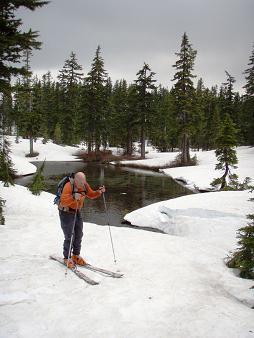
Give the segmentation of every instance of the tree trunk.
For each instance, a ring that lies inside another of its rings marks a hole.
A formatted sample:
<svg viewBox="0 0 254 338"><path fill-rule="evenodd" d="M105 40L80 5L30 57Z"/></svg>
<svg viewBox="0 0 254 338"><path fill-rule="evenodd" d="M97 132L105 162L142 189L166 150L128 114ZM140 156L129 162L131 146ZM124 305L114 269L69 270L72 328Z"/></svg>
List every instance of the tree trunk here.
<svg viewBox="0 0 254 338"><path fill-rule="evenodd" d="M127 155L131 156L132 154L132 134L131 127L129 127L127 131Z"/></svg>
<svg viewBox="0 0 254 338"><path fill-rule="evenodd" d="M33 150L33 138L34 137L30 136L30 156L33 156L34 151Z"/></svg>
<svg viewBox="0 0 254 338"><path fill-rule="evenodd" d="M88 138L87 145L88 152L89 154L92 150L92 136L90 132L89 131L88 136L87 140Z"/></svg>
<svg viewBox="0 0 254 338"><path fill-rule="evenodd" d="M145 159L145 128L144 123L142 123L141 128L140 143L141 143L140 148L141 146L141 158L144 159Z"/></svg>
<svg viewBox="0 0 254 338"><path fill-rule="evenodd" d="M100 185L103 185L104 183L105 170L104 166L101 166L100 169L100 178L99 176Z"/></svg>
<svg viewBox="0 0 254 338"><path fill-rule="evenodd" d="M100 151L100 144L97 140L95 147L95 151L98 152Z"/></svg>
<svg viewBox="0 0 254 338"><path fill-rule="evenodd" d="M184 165L188 164L190 160L189 145L189 138L186 132L184 132L182 138L182 147L181 152L182 150L181 159L181 163Z"/></svg>
<svg viewBox="0 0 254 338"><path fill-rule="evenodd" d="M225 172L221 178L221 182L222 181L220 190L223 190L227 185L226 178L228 174L229 170L229 166L227 162L226 164L226 167Z"/></svg>

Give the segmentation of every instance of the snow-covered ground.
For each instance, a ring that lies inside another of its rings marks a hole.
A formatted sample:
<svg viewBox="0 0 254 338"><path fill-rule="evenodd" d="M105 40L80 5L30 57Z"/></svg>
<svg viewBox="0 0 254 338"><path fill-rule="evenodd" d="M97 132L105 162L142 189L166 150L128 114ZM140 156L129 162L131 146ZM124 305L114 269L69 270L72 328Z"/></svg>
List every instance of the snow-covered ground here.
<svg viewBox="0 0 254 338"><path fill-rule="evenodd" d="M85 235L82 253L91 263L124 272L124 279L111 279L85 270L87 274L101 283L97 286L89 286L70 272L66 278L62 266L48 259L49 254L54 253L61 255L63 238L58 219L57 211L52 203L53 195L44 192L39 196L33 196L26 188L18 186L5 188L1 185L0 195L6 200L6 225L0 225L1 266L0 289L0 337L44 337L111 338L212 337L253 337L254 333L253 308L254 303L252 286L254 281L240 279L224 265L223 259L234 244L235 229L244 223L244 213L251 211L251 203L247 201L247 193L231 193L228 204L222 212L222 205L225 199L223 193L217 193L215 203L211 193L191 196L194 200L193 204L184 197L173 201L174 208L181 205L183 225L178 234L179 222L171 222L175 229L171 235L167 235L123 228L111 228L118 262L114 267L108 229L94 224L84 223ZM142 213L151 224L155 216ZM193 210L187 209L192 204Z"/></svg>
<svg viewBox="0 0 254 338"><path fill-rule="evenodd" d="M34 151L40 154L35 157L31 158L25 157L29 152L29 139L24 139L20 138L19 143L15 143L15 136L9 136L8 139L10 143L10 147L11 151L10 155L14 165L17 175L24 175L31 174L36 172L37 167L29 162L44 161L72 161L79 160L73 155L78 152L82 148L81 144L79 147L63 146L58 145L50 141L45 144L42 143L42 139L38 138L36 142L34 142Z"/></svg>
<svg viewBox="0 0 254 338"><path fill-rule="evenodd" d="M225 266L224 259L236 245L236 230L246 224L245 215L253 211L253 203L248 200L252 195L247 192L221 192L191 195L167 201L160 202L133 212L125 216L132 224L155 227L163 230L169 234L163 234L116 227L111 228L118 263L114 266L108 228L94 224L84 223L84 235L82 255L93 264L123 272L125 276L121 279L112 279L84 270L91 277L101 283L97 286L90 286L70 272L65 278L65 269L58 263L47 259L53 253L61 256L63 236L59 223L57 210L53 204L53 195L45 192L38 196L33 196L25 187L17 186L6 188L0 183L0 195L6 202L5 212L6 224L0 226L0 338L32 337L121 338L241 338L254 337L254 296L253 281L239 278L235 272ZM211 152L201 152L197 154L201 165L194 167L170 169L179 171L169 175L180 175L180 170L186 169L182 176L189 180L204 185L210 182L210 168L214 168L215 159ZM50 159L73 160L72 150L67 147L53 148L54 144L43 145L39 143L34 147L40 154L37 160ZM253 148L241 147L238 151L240 178L253 175ZM23 139L21 145L12 145L15 164L19 172L25 171L23 159L29 148ZM154 160L160 161L162 155L151 151ZM218 175L214 172L212 178Z"/></svg>
<svg viewBox="0 0 254 338"><path fill-rule="evenodd" d="M210 184L214 178L220 177L222 175L220 171L215 170L215 166L217 162L215 151L205 151L191 152L191 156L197 155L198 164L197 166L189 167L181 167L165 169L160 170L174 179L183 179L187 184L186 186L192 189L196 187L200 189L209 189L211 188ZM148 158L143 160L120 161L125 165L132 165L150 168L153 167L159 167L163 168L171 163L174 160L178 153L158 153L150 147L147 147L148 153L146 156ZM238 168L232 171L239 176L240 181L243 181L245 177L251 177L254 181L254 147L237 147Z"/></svg>

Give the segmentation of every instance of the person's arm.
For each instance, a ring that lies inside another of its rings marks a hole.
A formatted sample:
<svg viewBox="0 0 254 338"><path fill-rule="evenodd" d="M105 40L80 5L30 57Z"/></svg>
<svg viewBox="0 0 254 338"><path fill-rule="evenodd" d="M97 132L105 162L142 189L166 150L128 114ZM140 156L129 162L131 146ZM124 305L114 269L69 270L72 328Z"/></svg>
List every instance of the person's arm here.
<svg viewBox="0 0 254 338"><path fill-rule="evenodd" d="M65 184L65 185L62 192L60 202L63 207L69 207L73 209L79 208L82 207L84 198L85 197L80 194L76 193L76 197L75 199L75 194L73 194L72 187L71 183L69 182Z"/></svg>
<svg viewBox="0 0 254 338"><path fill-rule="evenodd" d="M95 199L99 197L100 197L105 190L105 187L103 192L103 190L102 187L95 191L93 190L92 189L88 183L86 183L86 187L87 191L86 196L90 199Z"/></svg>

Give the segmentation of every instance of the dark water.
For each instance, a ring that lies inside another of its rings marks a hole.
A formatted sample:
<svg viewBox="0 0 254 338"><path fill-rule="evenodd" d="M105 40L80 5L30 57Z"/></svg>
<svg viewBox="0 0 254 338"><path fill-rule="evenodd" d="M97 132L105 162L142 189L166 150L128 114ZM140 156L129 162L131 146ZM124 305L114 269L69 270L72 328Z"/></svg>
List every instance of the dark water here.
<svg viewBox="0 0 254 338"><path fill-rule="evenodd" d="M87 164L83 162L46 162L44 172L46 184L46 189L48 192L55 193L58 181L65 175L72 172L84 170L89 184L95 190L100 186L104 184L106 188L105 198L111 225L120 225L125 214L129 212L156 202L185 195L192 193L172 180L172 179L160 173L144 170L116 167L112 165L91 164ZM103 225L107 224L107 219L103 199L102 198L95 200L86 199L83 211L84 221L95 223ZM26 185L32 180L32 175L15 180L17 184ZM34 164L38 167L42 164L36 161Z"/></svg>

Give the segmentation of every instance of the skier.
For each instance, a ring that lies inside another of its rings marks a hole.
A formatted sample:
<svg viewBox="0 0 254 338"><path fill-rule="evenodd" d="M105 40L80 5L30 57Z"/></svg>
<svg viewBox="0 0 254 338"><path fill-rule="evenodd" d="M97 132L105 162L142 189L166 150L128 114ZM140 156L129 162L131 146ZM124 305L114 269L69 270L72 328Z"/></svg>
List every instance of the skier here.
<svg viewBox="0 0 254 338"><path fill-rule="evenodd" d="M83 222L82 217L80 211L83 206L85 198L94 199L99 197L106 191L104 186L99 187L99 189L95 191L91 189L90 185L87 183L85 174L83 172L79 172L74 175L73 186L70 181L65 184L60 198L60 202L58 207L61 226L65 237L63 245L63 249L64 261L68 268L74 268L75 264L82 265L88 264L80 255L82 238L83 236ZM70 249L72 233L72 230L74 230L73 235L72 247Z"/></svg>

